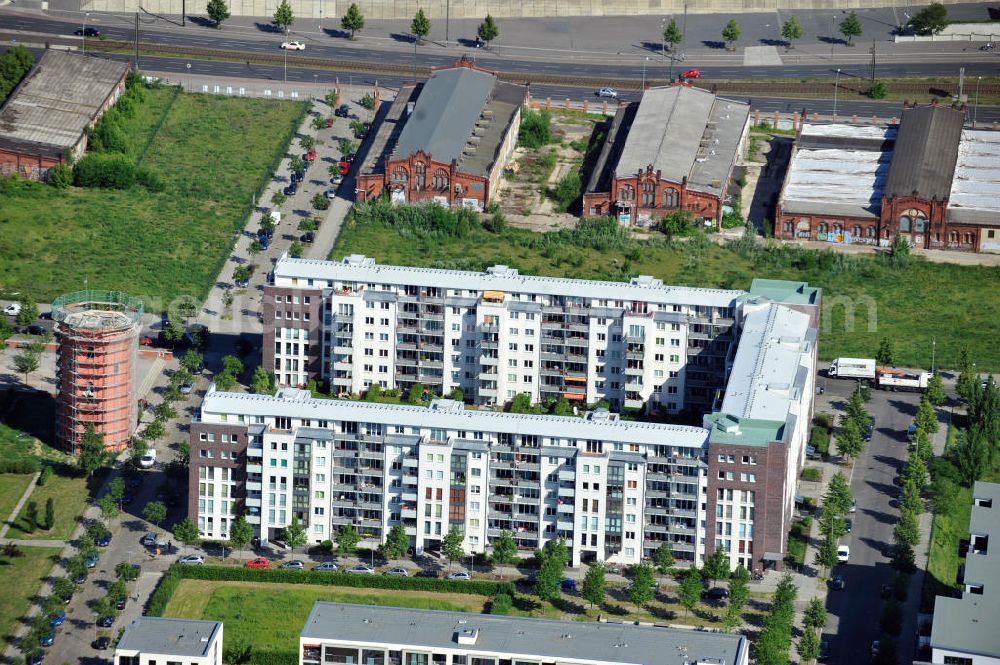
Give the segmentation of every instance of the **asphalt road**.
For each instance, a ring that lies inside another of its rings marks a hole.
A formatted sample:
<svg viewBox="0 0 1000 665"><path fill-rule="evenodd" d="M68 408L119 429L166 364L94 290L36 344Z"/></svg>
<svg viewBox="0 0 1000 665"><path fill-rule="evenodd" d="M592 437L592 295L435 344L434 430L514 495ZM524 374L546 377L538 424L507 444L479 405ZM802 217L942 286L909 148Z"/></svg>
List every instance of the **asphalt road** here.
<svg viewBox="0 0 1000 665"><path fill-rule="evenodd" d="M853 532L843 537L840 542L850 547L849 563L838 565L832 573L844 576L846 587L843 591L829 591L826 607L831 617L823 637L831 641L831 665L853 665L869 661L871 642L879 637L879 621L884 603L880 596L881 586L890 582L893 572L887 554L892 541L892 530L900 512L892 499L897 488L893 481L907 456L906 428L912 423L920 396L916 393L895 393L873 390L869 410L876 420L876 427L872 440L855 464L850 486L857 502L857 511L851 517L854 521ZM841 397L844 404L856 385L854 381L819 378L820 384L825 380L827 393ZM900 662L911 662L912 654L911 636L903 634L900 639ZM915 611L920 598L908 598L908 610Z"/></svg>

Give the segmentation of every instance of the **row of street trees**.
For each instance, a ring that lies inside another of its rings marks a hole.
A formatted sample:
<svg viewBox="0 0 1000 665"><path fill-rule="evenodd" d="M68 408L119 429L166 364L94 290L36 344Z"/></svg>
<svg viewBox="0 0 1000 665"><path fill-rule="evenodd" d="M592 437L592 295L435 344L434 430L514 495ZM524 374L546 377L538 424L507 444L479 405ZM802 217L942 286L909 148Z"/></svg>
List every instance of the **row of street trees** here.
<svg viewBox="0 0 1000 665"><path fill-rule="evenodd" d="M853 502L853 497L847 479L842 473L838 472L832 477L823 500L823 508L819 523L819 531L823 538L816 556L816 563L822 566L829 572L837 563L837 551L839 540L846 532L846 517L849 512Z"/></svg>

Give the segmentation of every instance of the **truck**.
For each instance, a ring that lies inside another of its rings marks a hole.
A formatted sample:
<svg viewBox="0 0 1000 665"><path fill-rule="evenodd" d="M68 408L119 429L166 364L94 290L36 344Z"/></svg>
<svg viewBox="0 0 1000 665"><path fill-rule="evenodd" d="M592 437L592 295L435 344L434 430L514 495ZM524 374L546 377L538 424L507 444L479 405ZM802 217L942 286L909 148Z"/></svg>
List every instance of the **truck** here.
<svg viewBox="0 0 1000 665"><path fill-rule="evenodd" d="M837 358L832 361L827 373L827 377L875 380L876 376L876 361L872 359L846 358Z"/></svg>
<svg viewBox="0 0 1000 665"><path fill-rule="evenodd" d="M903 370L878 368L876 372L876 387L883 390L898 391L909 391L922 392L927 390L928 383L932 376L931 372L912 372Z"/></svg>

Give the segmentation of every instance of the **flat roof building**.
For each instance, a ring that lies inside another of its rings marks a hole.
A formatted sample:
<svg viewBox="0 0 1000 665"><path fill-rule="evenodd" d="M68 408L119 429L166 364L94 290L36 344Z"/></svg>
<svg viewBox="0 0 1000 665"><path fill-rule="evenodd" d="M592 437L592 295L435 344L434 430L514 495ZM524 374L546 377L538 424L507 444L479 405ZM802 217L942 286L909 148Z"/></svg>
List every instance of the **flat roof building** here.
<svg viewBox="0 0 1000 665"><path fill-rule="evenodd" d="M495 73L477 67L464 58L451 67L436 69L425 83L405 85L390 106L360 167L357 178L357 200L375 199L387 190L394 203L433 202L444 206L467 207L482 210L496 195L501 183L500 177L513 153L520 125L521 109L527 96L527 87L500 81Z"/></svg>
<svg viewBox="0 0 1000 665"><path fill-rule="evenodd" d="M41 179L51 166L81 157L86 148L86 129L98 120L103 113L115 103L124 89L130 63L114 60L85 56L67 51L47 50L0 109L0 173L7 175L15 172L26 178Z"/></svg>
<svg viewBox="0 0 1000 665"><path fill-rule="evenodd" d="M406 663L438 663L442 665L496 665L502 662L526 665L747 665L749 645L745 636L713 632L621 623L585 622L476 614L471 613L368 606L327 602L316 602L300 635L299 665L332 662L352 662L373 665L402 665Z"/></svg>
<svg viewBox="0 0 1000 665"><path fill-rule="evenodd" d="M930 644L932 651L931 662L935 664L965 663L969 665L990 665L1000 662L1000 634L997 629L1000 612L1000 483L975 482L972 493L973 499L970 521L970 542L965 564L964 591L960 598L936 596Z"/></svg>
<svg viewBox="0 0 1000 665"><path fill-rule="evenodd" d="M143 616L126 625L122 636L115 649L114 665L154 665L158 663L182 663L186 665L223 665L223 622Z"/></svg>
<svg viewBox="0 0 1000 665"><path fill-rule="evenodd" d="M678 209L690 211L696 219L720 220L733 168L743 149L748 128L749 105L721 98L707 91L681 84L647 89L639 103L622 107L610 125L610 131L588 183L583 205L585 215L616 215L621 223L650 225L663 216Z"/></svg>

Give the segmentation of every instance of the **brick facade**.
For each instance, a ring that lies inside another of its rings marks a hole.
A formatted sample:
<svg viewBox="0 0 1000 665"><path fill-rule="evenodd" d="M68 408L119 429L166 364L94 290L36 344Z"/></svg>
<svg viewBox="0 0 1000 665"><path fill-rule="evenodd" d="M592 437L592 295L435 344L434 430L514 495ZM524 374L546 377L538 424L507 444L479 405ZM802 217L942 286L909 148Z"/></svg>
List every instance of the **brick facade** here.
<svg viewBox="0 0 1000 665"><path fill-rule="evenodd" d="M189 472L188 514L198 527L203 537L222 539L227 538L232 521L245 512L245 500L248 494L245 488L248 439L246 426L239 424L206 423L193 420L190 427L189 438L190 453ZM208 512L199 505L201 501L213 501L213 512ZM220 468L229 468L230 480L223 483ZM214 469L211 479L202 477L202 469ZM231 502L229 512L222 512L222 501ZM207 529L209 516L213 521L213 529ZM225 531L221 530L223 518L227 521ZM223 484L227 485L226 491L222 489ZM209 486L214 490L208 494Z"/></svg>
<svg viewBox="0 0 1000 665"><path fill-rule="evenodd" d="M263 355L263 365L267 371L279 375L279 383L286 385L306 385L308 378L325 375L321 368L323 300L319 286L305 286L301 288L268 286L264 289L263 316L263 343L265 351ZM291 374L298 375L293 381L283 381ZM277 332L280 328L287 332L280 339ZM290 334L286 331L303 331Z"/></svg>
<svg viewBox="0 0 1000 665"><path fill-rule="evenodd" d="M385 173L365 175L358 178L358 200L377 197L384 191L388 192L392 201L404 204L427 202L435 202L448 206L470 206L474 201L477 208L485 209L490 200L491 192L487 178L460 172L455 162L449 164L435 161L431 155L421 151L400 159L386 161Z"/></svg>
<svg viewBox="0 0 1000 665"><path fill-rule="evenodd" d="M583 208L585 217L617 214L621 222L626 214L632 224L638 217L647 217L655 221L677 210L687 210L697 219L711 219L717 222L721 220L723 203L720 197L690 189L686 180L675 182L662 177L661 172L648 168L628 178L612 177L611 192L592 192L584 195Z"/></svg>

